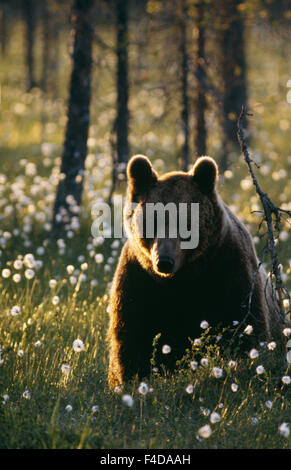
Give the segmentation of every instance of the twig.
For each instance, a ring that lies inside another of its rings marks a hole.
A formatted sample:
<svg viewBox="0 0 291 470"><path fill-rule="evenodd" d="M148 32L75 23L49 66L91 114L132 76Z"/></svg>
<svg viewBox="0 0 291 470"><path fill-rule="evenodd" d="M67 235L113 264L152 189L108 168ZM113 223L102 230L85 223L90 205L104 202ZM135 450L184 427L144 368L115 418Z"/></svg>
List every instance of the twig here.
<svg viewBox="0 0 291 470"><path fill-rule="evenodd" d="M291 211L284 210L274 205L268 195L262 191L253 170L252 163L254 163L249 154L241 125L241 121L246 114L245 107L243 106L238 120L237 127L238 131L237 133L242 152L257 193L259 196L263 207L264 213L263 220L266 221L268 233L267 251L270 253L271 259L271 273L275 279L275 289L278 295L278 297L282 319L284 315L283 297L286 296L290 300L290 295L282 279L278 256L275 246L275 240L274 229L278 232L280 232L281 215L286 214L291 218ZM272 275L271 277L271 285L272 283Z"/></svg>

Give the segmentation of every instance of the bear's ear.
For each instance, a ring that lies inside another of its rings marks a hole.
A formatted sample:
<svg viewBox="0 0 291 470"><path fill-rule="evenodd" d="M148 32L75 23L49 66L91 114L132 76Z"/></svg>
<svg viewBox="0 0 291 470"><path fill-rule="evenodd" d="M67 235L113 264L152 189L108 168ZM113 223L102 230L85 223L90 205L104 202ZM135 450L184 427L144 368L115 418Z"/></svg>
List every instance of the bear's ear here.
<svg viewBox="0 0 291 470"><path fill-rule="evenodd" d="M127 174L130 186L133 193L133 199L135 199L139 196L145 195L150 187L157 179L157 175L152 166L150 160L146 156L140 155L136 155L130 159L127 169Z"/></svg>
<svg viewBox="0 0 291 470"><path fill-rule="evenodd" d="M216 163L213 159L209 157L204 156L198 158L189 174L193 174L193 179L197 184L201 192L207 195L211 195L214 191L216 182L218 177L218 168Z"/></svg>

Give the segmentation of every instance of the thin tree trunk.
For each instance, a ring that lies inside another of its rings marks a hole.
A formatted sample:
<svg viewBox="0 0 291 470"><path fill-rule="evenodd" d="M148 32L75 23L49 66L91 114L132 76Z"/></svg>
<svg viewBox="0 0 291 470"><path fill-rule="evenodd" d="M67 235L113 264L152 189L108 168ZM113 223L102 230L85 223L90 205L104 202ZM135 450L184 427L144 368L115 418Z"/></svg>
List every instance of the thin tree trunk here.
<svg viewBox="0 0 291 470"><path fill-rule="evenodd" d="M83 184L83 177L85 165L85 160L87 152L87 144L90 116L91 76L92 60L92 7L95 0L75 0L73 9L74 31L74 42L73 61L70 88L70 93L68 109L68 118L61 167L61 173L64 177L59 181L54 208L53 220L54 232L62 231L70 224L72 217L78 213L78 209L81 203Z"/></svg>
<svg viewBox="0 0 291 470"><path fill-rule="evenodd" d="M41 87L46 94L48 86L48 72L49 66L50 40L49 9L48 5L47 0L42 0L42 17L43 39L42 64L42 68Z"/></svg>
<svg viewBox="0 0 291 470"><path fill-rule="evenodd" d="M205 80L205 67L206 63L205 58L205 6L203 0L197 4L197 42L196 65L197 90L196 99L196 126L195 145L197 156L206 155L207 151L207 146L206 139L207 141L206 121L205 117L207 105L206 99L204 82Z"/></svg>
<svg viewBox="0 0 291 470"><path fill-rule="evenodd" d="M52 19L53 44L52 49L52 71L51 69L52 76L51 85L53 96L56 99L59 95L59 80L60 58L60 43L61 39L60 30L60 26L58 21L55 15Z"/></svg>
<svg viewBox="0 0 291 470"><path fill-rule="evenodd" d="M188 9L187 0L182 0L182 5L180 15L180 19L179 23L180 29L180 46L181 68L181 80L182 102L182 106L181 115L183 130L184 137L184 141L182 150L182 154L181 165L183 171L187 171L189 164L189 133L190 135L189 126L189 107L188 84L189 60L187 48L187 25Z"/></svg>
<svg viewBox="0 0 291 470"><path fill-rule="evenodd" d="M53 91L57 85L57 72L56 74L59 47L58 40L58 30L56 22L57 20L50 3L48 0L42 0L42 10L41 14L42 18L42 34L43 38L42 59L42 67L41 88L45 93Z"/></svg>
<svg viewBox="0 0 291 470"><path fill-rule="evenodd" d="M0 6L0 34L1 40L0 38L1 46L1 51L3 55L5 55L7 46L8 27L7 22L7 5L5 0L2 0Z"/></svg>
<svg viewBox="0 0 291 470"><path fill-rule="evenodd" d="M36 5L34 0L23 0L23 8L25 23L26 33L26 55L27 77L27 90L29 91L36 86L35 74L34 65L34 44L35 40L36 20Z"/></svg>
<svg viewBox="0 0 291 470"><path fill-rule="evenodd" d="M247 99L246 68L244 37L244 23L242 15L238 7L242 0L224 0L221 6L221 18L220 47L221 69L223 88L223 116L222 120L223 134L223 154L220 162L221 170L224 171L229 167L229 155L232 150L239 150L239 144L237 138L237 121L243 105L246 105Z"/></svg>
<svg viewBox="0 0 291 470"><path fill-rule="evenodd" d="M116 13L117 39L116 49L117 59L117 106L116 129L117 151L117 158L120 172L125 174L125 169L129 156L128 130L129 122L129 111L128 106L129 94L128 71L128 0L115 0Z"/></svg>

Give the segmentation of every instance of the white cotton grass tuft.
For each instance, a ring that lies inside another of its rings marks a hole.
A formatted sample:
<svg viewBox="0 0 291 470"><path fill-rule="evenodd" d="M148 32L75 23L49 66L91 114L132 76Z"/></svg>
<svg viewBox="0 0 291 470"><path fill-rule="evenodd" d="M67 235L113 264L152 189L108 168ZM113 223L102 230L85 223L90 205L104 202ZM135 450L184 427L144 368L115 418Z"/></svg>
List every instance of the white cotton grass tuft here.
<svg viewBox="0 0 291 470"><path fill-rule="evenodd" d="M45 248L41 246L37 248L36 251L37 255L41 256L44 255L45 251Z"/></svg>
<svg viewBox="0 0 291 470"><path fill-rule="evenodd" d="M208 408L202 407L201 405L200 410L201 414L204 416L209 416L211 414L211 410Z"/></svg>
<svg viewBox="0 0 291 470"><path fill-rule="evenodd" d="M51 279L49 282L49 286L52 290L53 289L57 286L57 281L55 279Z"/></svg>
<svg viewBox="0 0 291 470"><path fill-rule="evenodd" d="M77 282L77 278L74 276L70 276L69 281L71 285L75 285Z"/></svg>
<svg viewBox="0 0 291 470"><path fill-rule="evenodd" d="M75 269L73 265L68 265L66 268L66 270L69 275L73 274L73 273Z"/></svg>
<svg viewBox="0 0 291 470"><path fill-rule="evenodd" d="M204 358L206 357L202 358L200 362L203 367L207 367L209 363L209 362L208 358Z"/></svg>
<svg viewBox="0 0 291 470"><path fill-rule="evenodd" d="M198 366L198 362L194 360L190 362L190 366L193 371L197 370Z"/></svg>
<svg viewBox="0 0 291 470"><path fill-rule="evenodd" d="M212 433L211 425L207 424L198 429L197 434L198 436L203 438L206 439L210 437Z"/></svg>
<svg viewBox="0 0 291 470"><path fill-rule="evenodd" d="M228 366L231 368L235 368L237 364L237 361L233 360L231 360L228 362Z"/></svg>
<svg viewBox="0 0 291 470"><path fill-rule="evenodd" d="M165 354L169 354L171 351L171 347L169 345L165 344L166 345L163 345L162 349L162 353Z"/></svg>
<svg viewBox="0 0 291 470"><path fill-rule="evenodd" d="M268 409L272 409L273 403L271 400L267 400L265 403L265 405Z"/></svg>
<svg viewBox="0 0 291 470"><path fill-rule="evenodd" d="M20 314L21 312L21 307L17 306L19 305L15 305L10 309L10 313L12 316L16 316Z"/></svg>
<svg viewBox="0 0 291 470"><path fill-rule="evenodd" d="M23 260L23 264L28 268L32 268L31 269L35 267L35 259L33 254L29 253L28 253L24 256Z"/></svg>
<svg viewBox="0 0 291 470"><path fill-rule="evenodd" d="M139 386L138 391L141 395L145 395L149 392L149 388L147 384L145 382L141 382Z"/></svg>
<svg viewBox="0 0 291 470"><path fill-rule="evenodd" d="M186 390L185 388L187 394L192 394L194 391L194 386L191 384L189 384L186 388Z"/></svg>
<svg viewBox="0 0 291 470"><path fill-rule="evenodd" d="M221 378L223 375L223 369L218 367L213 367L212 372L214 377L217 378Z"/></svg>
<svg viewBox="0 0 291 470"><path fill-rule="evenodd" d="M85 350L85 346L82 340L78 339L76 339L75 341L74 339L73 346L73 350L76 352L80 352L84 350Z"/></svg>
<svg viewBox="0 0 291 470"><path fill-rule="evenodd" d="M24 398L28 400L31 399L31 395L29 391L30 390L25 390L22 395L23 397Z"/></svg>
<svg viewBox="0 0 291 470"><path fill-rule="evenodd" d="M210 415L210 422L213 424L219 422L221 420L221 416L217 412L213 411Z"/></svg>
<svg viewBox="0 0 291 470"><path fill-rule="evenodd" d="M279 428L279 432L283 437L288 438L290 434L290 428L289 423L285 422L284 422L280 424Z"/></svg>
<svg viewBox="0 0 291 470"><path fill-rule="evenodd" d="M98 265L99 264L103 263L104 259L104 258L103 254L99 253L98 252L95 256L95 261Z"/></svg>
<svg viewBox="0 0 291 470"><path fill-rule="evenodd" d="M21 281L21 275L19 273L15 273L12 278L13 282L18 283Z"/></svg>
<svg viewBox="0 0 291 470"><path fill-rule="evenodd" d="M5 404L8 400L9 402L9 395L8 394L4 394L3 397L3 402L1 403Z"/></svg>
<svg viewBox="0 0 291 470"><path fill-rule="evenodd" d="M260 375L264 373L265 371L265 369L263 365L259 365L258 367L257 365L256 372L259 376Z"/></svg>
<svg viewBox="0 0 291 470"><path fill-rule="evenodd" d="M232 383L231 386L232 393L233 391L234 393L237 392L238 388L239 388L238 384L234 383Z"/></svg>
<svg viewBox="0 0 291 470"><path fill-rule="evenodd" d="M289 375L285 375L287 376L283 376L281 380L282 380L283 384L288 385L291 383L291 379Z"/></svg>
<svg viewBox="0 0 291 470"><path fill-rule="evenodd" d="M35 274L34 270L30 269L26 269L24 274L26 279L30 280L34 278Z"/></svg>
<svg viewBox="0 0 291 470"><path fill-rule="evenodd" d="M244 330L244 333L248 335L252 334L253 330L253 326L251 325L247 325Z"/></svg>
<svg viewBox="0 0 291 470"><path fill-rule="evenodd" d="M122 401L126 406L131 407L133 406L134 402L134 400L132 396L128 394L124 394L122 397Z"/></svg>
<svg viewBox="0 0 291 470"><path fill-rule="evenodd" d="M11 274L11 273L10 269L6 268L2 270L2 277L5 278L9 278Z"/></svg>
<svg viewBox="0 0 291 470"><path fill-rule="evenodd" d="M277 346L275 341L272 341L268 343L267 346L268 350L272 351L276 349L276 345Z"/></svg>
<svg viewBox="0 0 291 470"><path fill-rule="evenodd" d="M67 375L69 374L71 370L71 366L68 364L62 364L61 366L61 370L63 374Z"/></svg>
<svg viewBox="0 0 291 470"><path fill-rule="evenodd" d="M20 260L18 259L14 261L13 265L14 269L19 270L21 270L23 267L23 262Z"/></svg>
<svg viewBox="0 0 291 470"><path fill-rule="evenodd" d="M259 351L258 353L257 349L254 348L250 350L249 355L250 358L253 359L257 358L259 355Z"/></svg>
<svg viewBox="0 0 291 470"><path fill-rule="evenodd" d="M56 306L57 305L60 303L60 299L59 296L54 296L52 299L52 304Z"/></svg>
<svg viewBox="0 0 291 470"><path fill-rule="evenodd" d="M200 323L200 327L203 329L207 329L209 327L209 323L205 320L204 320Z"/></svg>

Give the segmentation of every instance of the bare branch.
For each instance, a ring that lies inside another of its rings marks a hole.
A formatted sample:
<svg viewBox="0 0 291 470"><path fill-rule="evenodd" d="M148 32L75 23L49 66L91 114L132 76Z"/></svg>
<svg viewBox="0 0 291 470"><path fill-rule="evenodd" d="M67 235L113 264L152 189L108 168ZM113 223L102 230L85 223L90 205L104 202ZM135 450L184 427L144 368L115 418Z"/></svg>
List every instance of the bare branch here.
<svg viewBox="0 0 291 470"><path fill-rule="evenodd" d="M263 208L264 213L263 218L267 225L267 234L268 238L266 250L269 252L271 259L271 282L273 276L275 279L275 289L278 296L282 318L284 317L283 297L287 297L290 301L290 295L282 280L281 271L275 244L275 230L278 234L280 230L281 215L286 214L291 218L291 211L284 210L274 205L267 193L263 192L254 173L252 164L254 163L249 154L241 125L242 118L247 114L243 106L237 124L238 131L237 133L242 152L258 196L259 195Z"/></svg>

